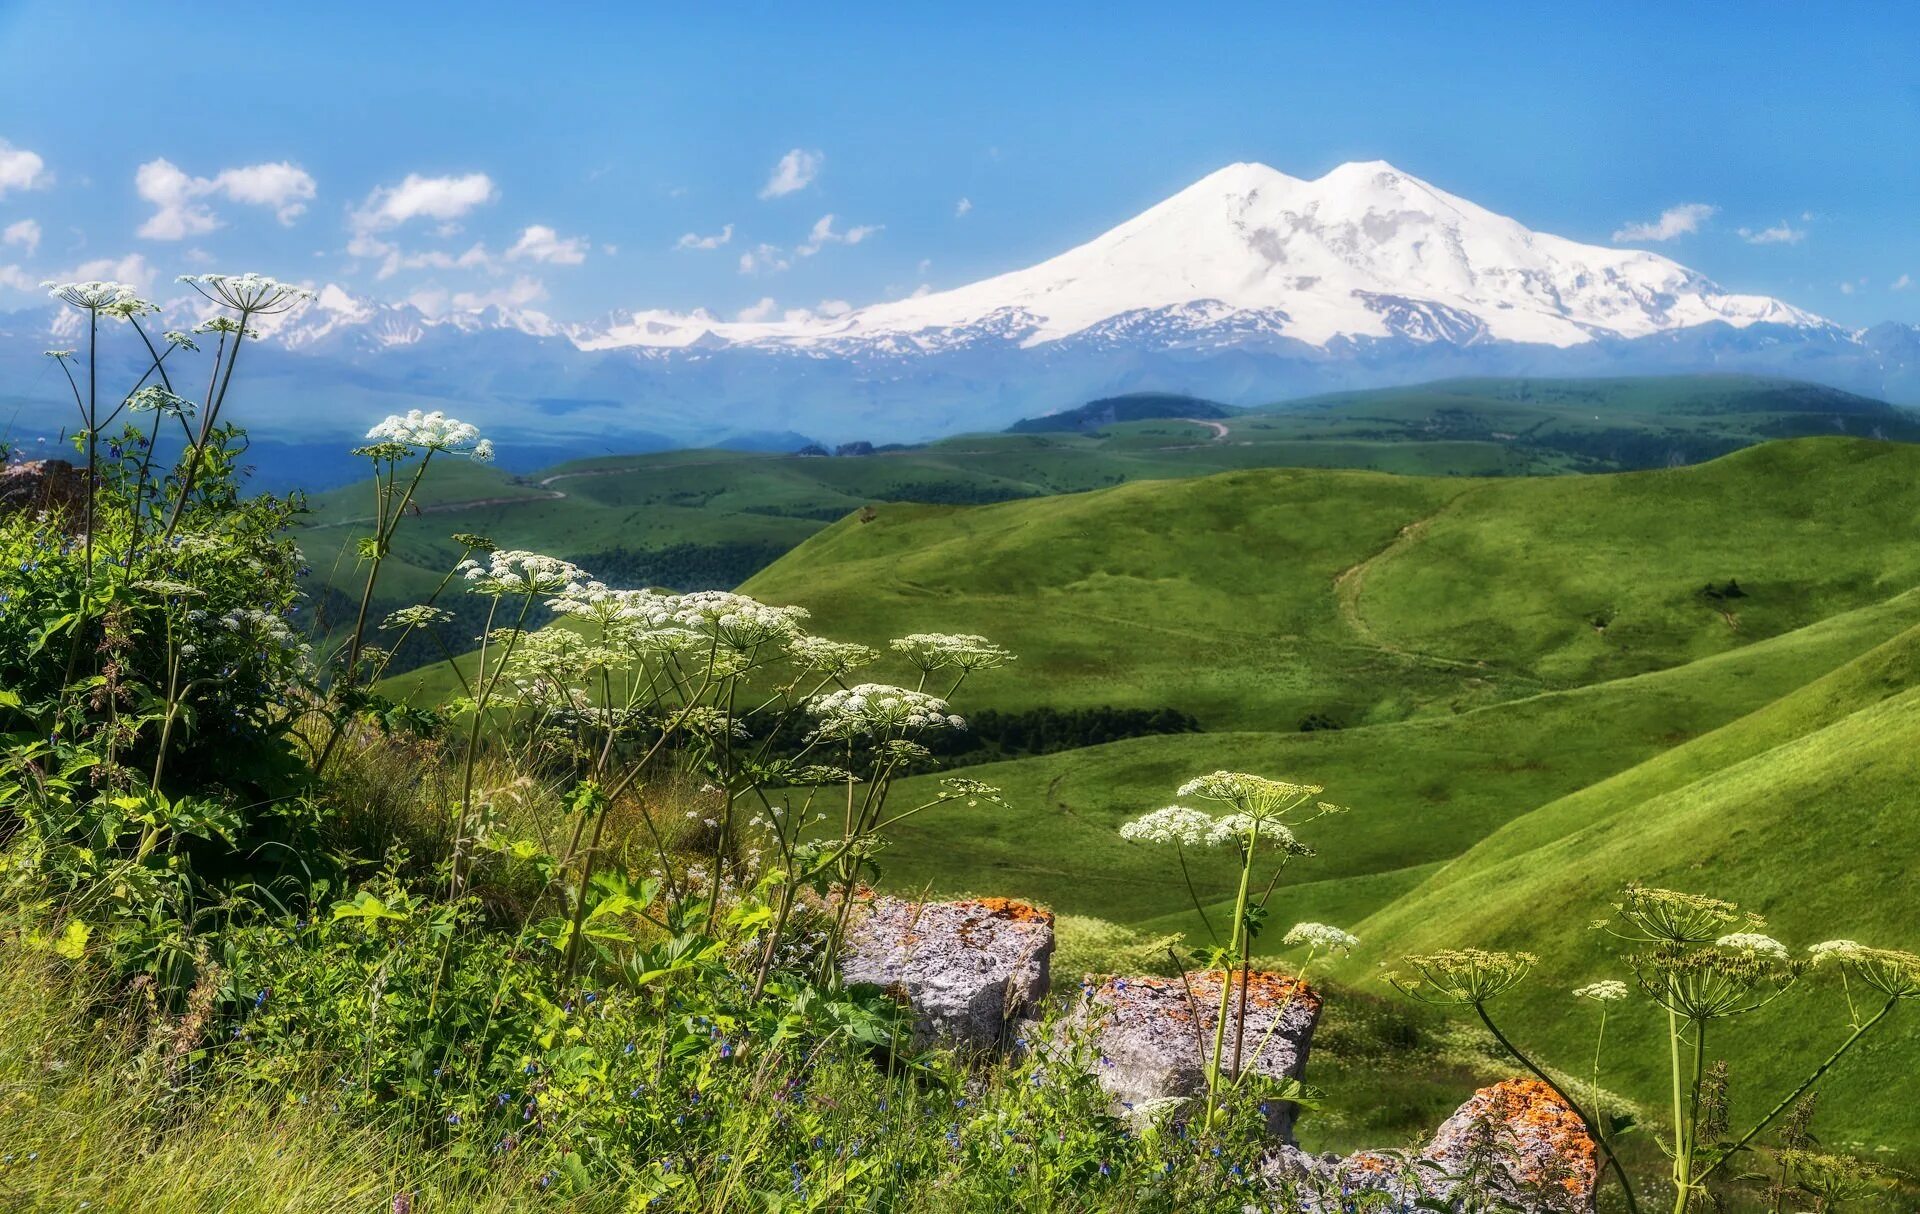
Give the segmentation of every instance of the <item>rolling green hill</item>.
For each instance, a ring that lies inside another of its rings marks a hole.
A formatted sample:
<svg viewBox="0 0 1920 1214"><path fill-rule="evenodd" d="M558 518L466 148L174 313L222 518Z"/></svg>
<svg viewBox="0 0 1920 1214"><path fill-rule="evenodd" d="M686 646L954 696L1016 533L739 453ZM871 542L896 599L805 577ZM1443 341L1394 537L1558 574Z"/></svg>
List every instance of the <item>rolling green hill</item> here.
<svg viewBox="0 0 1920 1214"><path fill-rule="evenodd" d="M404 526L381 588L381 612L413 602L429 591L457 550L446 537L461 531L574 559L613 581L688 589L732 587L835 519L881 503L983 504L1254 468L1352 468L1407 475L1506 477L1696 462L1775 436L1834 432L1920 438L1910 414L1876 401L1808 384L1732 376L1606 380L1467 380L1308 399L1241 413L1167 404L1130 406L1093 402L1117 419L1090 432L971 435L859 457L820 457L727 451L682 451L575 461L521 477L452 460L429 477L421 518ZM353 547L372 512L370 489L365 483L317 495L303 544L320 577L315 592L322 627L337 625L358 585ZM1173 410L1183 417L1120 417Z"/></svg>
<svg viewBox="0 0 1920 1214"><path fill-rule="evenodd" d="M1247 472L970 509L897 507L835 525L748 583L749 593L809 606L830 634L867 641L922 628L980 629L1014 648L1021 661L970 684L965 707L1097 702L1164 704L1196 713L1209 732L1146 738L968 769L1009 792L1010 812L947 812L913 822L887 854L887 880L902 888L1005 893L1155 931L1201 932L1168 856L1118 839L1121 821L1168 801L1182 779L1220 766L1316 780L1355 811L1310 829L1320 855L1295 870L1275 914L1351 925L1369 944L1344 975L1364 984L1378 963L1405 951L1464 945L1530 948L1549 960L1513 1012L1527 1033L1569 1064L1590 1041L1565 991L1609 973L1592 922L1619 886L1633 879L1741 899L1800 946L1841 933L1913 947L1920 932L1900 890L1920 836L1920 578L1920 448L1861 440L1813 439L1767 445L1694 468L1549 480L1431 480L1310 471ZM1830 1131L1914 1156L1920 1145L1898 1077L1920 1060L1910 1026L1855 1064ZM1782 1062L1834 1043L1833 999L1812 996L1763 1041L1721 1043L1741 1076L1783 1079ZM1226 858L1198 857L1192 868L1208 889L1227 891ZM1333 706L1349 728L1299 731L1298 713ZM1652 1097L1652 1065L1619 1070L1622 1090Z"/></svg>
<svg viewBox="0 0 1920 1214"><path fill-rule="evenodd" d="M1020 659L969 684L962 711L1115 706L1191 712L1204 729L986 764L967 773L1005 788L1010 810L942 810L903 824L883 858L885 881L901 889L1017 895L1144 930L1203 933L1167 855L1120 840L1120 822L1169 801L1184 778L1222 766L1315 780L1354 811L1310 828L1319 855L1291 871L1275 916L1351 925L1368 944L1343 977L1365 986L1381 962L1404 951L1459 945L1527 947L1547 958L1535 986L1513 1002L1518 1025L1560 1061L1576 1062L1589 1026L1569 1016L1567 988L1608 974L1591 922L1622 883L1637 879L1745 900L1797 945L1843 933L1912 947L1920 929L1898 894L1920 833L1920 559L1920 446L1832 436L1770 443L1697 466L1574 478L1409 477L1354 470L1248 469L972 506L885 503L825 526L741 587L758 598L808 606L825 635L877 644L912 630L980 631L1010 646ZM1901 1114L1899 1074L1920 1062L1909 1028L1856 1060L1830 1131L1920 1159L1920 1130ZM1803 1055L1832 1027L1817 1010L1796 1010L1768 1043L1724 1042L1740 1074L1779 1078L1778 1054ZM699 508L637 503L610 473L601 510ZM1192 857L1195 879L1224 894L1227 858ZM1616 1086L1649 1097L1652 1071L1624 1065ZM431 674L393 682L431 698L441 690ZM905 678L883 663L873 678Z"/></svg>

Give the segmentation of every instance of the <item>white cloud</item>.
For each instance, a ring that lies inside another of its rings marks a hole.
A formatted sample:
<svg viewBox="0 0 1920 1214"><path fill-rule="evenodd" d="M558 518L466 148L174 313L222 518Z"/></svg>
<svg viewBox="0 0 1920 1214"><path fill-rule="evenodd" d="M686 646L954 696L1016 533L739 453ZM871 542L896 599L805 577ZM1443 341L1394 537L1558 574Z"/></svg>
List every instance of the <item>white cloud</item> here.
<svg viewBox="0 0 1920 1214"><path fill-rule="evenodd" d="M786 258L782 250L774 246L762 243L752 250L741 254L738 262L740 274L778 273L789 269L791 264Z"/></svg>
<svg viewBox="0 0 1920 1214"><path fill-rule="evenodd" d="M37 221L30 218L17 221L0 230L0 243L24 246L27 256L32 256L36 252L42 238L42 230Z"/></svg>
<svg viewBox="0 0 1920 1214"><path fill-rule="evenodd" d="M157 209L137 231L144 239L177 240L218 229L222 222L204 200L222 195L234 203L271 208L282 225L289 225L306 210L306 203L316 197L317 185L313 176L287 161L225 169L212 178L192 176L165 159L157 158L138 167L135 182L138 195Z"/></svg>
<svg viewBox="0 0 1920 1214"><path fill-rule="evenodd" d="M1912 288L1915 282L1909 274L1903 273L1892 282L1889 289L1898 291Z"/></svg>
<svg viewBox="0 0 1920 1214"><path fill-rule="evenodd" d="M821 300L814 310L818 315L829 318L836 318L852 311L852 307L847 301L838 299Z"/></svg>
<svg viewBox="0 0 1920 1214"><path fill-rule="evenodd" d="M52 175L46 171L44 159L32 151L16 147L4 139L0 139L0 198L4 198L11 189L23 191L49 187L52 182Z"/></svg>
<svg viewBox="0 0 1920 1214"><path fill-rule="evenodd" d="M477 207L493 201L499 192L488 174L478 172L456 176L429 177L409 173L398 185L375 188L352 217L356 233L391 229L416 218L438 219L444 221L458 219Z"/></svg>
<svg viewBox="0 0 1920 1214"><path fill-rule="evenodd" d="M1806 233L1805 229L1794 229L1785 220L1774 226L1758 230L1739 228L1738 233L1747 243L1757 245L1784 244L1797 244L1805 238Z"/></svg>
<svg viewBox="0 0 1920 1214"><path fill-rule="evenodd" d="M824 156L821 152L794 148L785 154L776 165L759 195L763 200L784 196L805 188L817 178L824 164Z"/></svg>
<svg viewBox="0 0 1920 1214"><path fill-rule="evenodd" d="M1662 242L1697 232L1705 221L1717 213L1718 207L1700 203L1687 203L1668 208L1654 221L1626 224L1613 233L1612 239L1617 242Z"/></svg>
<svg viewBox="0 0 1920 1214"><path fill-rule="evenodd" d="M483 243L476 243L463 252L456 254L433 250L403 255L395 246L383 245L384 259L376 277L380 279L390 278L402 269L434 269L443 270L494 269L498 263Z"/></svg>
<svg viewBox="0 0 1920 1214"><path fill-rule="evenodd" d="M956 203L954 213L956 218L965 216L973 210L973 205L969 198L965 197L961 197Z"/></svg>
<svg viewBox="0 0 1920 1214"><path fill-rule="evenodd" d="M736 320L745 323L757 323L771 320L778 310L776 302L771 296L761 298L758 302L736 313Z"/></svg>
<svg viewBox="0 0 1920 1214"><path fill-rule="evenodd" d="M102 280L123 282L143 290L152 285L156 272L142 254L134 253L117 259L107 258L92 259L72 268L50 276L61 281L79 281Z"/></svg>
<svg viewBox="0 0 1920 1214"><path fill-rule="evenodd" d="M928 273L932 265L931 259L923 258L917 263L917 274L923 277Z"/></svg>
<svg viewBox="0 0 1920 1214"><path fill-rule="evenodd" d="M684 233L673 246L678 250L688 250L711 251L727 244L731 241L735 226L730 223L723 226L720 232L712 235L702 236L693 232Z"/></svg>
<svg viewBox="0 0 1920 1214"><path fill-rule="evenodd" d="M539 280L523 276L515 280L511 285L483 292L458 292L451 296L452 307L460 310L475 311L489 307L520 308L546 298L548 292Z"/></svg>
<svg viewBox="0 0 1920 1214"><path fill-rule="evenodd" d="M582 237L561 238L553 228L543 225L531 225L524 230L516 243L505 253L508 260L526 260L559 265L577 265L585 260L588 241Z"/></svg>
<svg viewBox="0 0 1920 1214"><path fill-rule="evenodd" d="M1839 289L1842 294L1847 295L1851 295L1855 293L1855 284L1850 281L1844 281L1839 284Z"/></svg>
<svg viewBox="0 0 1920 1214"><path fill-rule="evenodd" d="M830 213L825 215L814 224L806 241L795 250L799 256L806 257L816 254L824 245L836 243L854 245L883 229L884 225L868 225L852 227L843 232L834 232L833 227L836 216Z"/></svg>
<svg viewBox="0 0 1920 1214"><path fill-rule="evenodd" d="M36 290L39 279L25 271L17 265L0 265L0 287L6 287L25 292Z"/></svg>

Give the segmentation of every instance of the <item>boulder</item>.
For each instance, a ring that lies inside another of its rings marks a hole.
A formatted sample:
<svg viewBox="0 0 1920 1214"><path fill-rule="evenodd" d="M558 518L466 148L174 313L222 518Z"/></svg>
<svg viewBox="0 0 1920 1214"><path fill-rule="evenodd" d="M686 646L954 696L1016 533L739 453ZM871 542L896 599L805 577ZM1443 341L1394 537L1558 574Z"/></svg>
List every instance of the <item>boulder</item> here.
<svg viewBox="0 0 1920 1214"><path fill-rule="evenodd" d="M0 465L0 513L58 511L73 515L83 508L86 496L86 476L67 461L57 458Z"/></svg>
<svg viewBox="0 0 1920 1214"><path fill-rule="evenodd" d="M1173 1099L1184 1100L1204 1094L1224 975L1218 970L1173 978L1111 978L1091 989L1075 1019L1089 1033L1089 1043L1098 1055L1094 1074L1122 1114L1138 1117L1148 1106ZM1235 972L1223 1052L1226 1073L1249 1072L1277 1080L1300 1080L1304 1075L1311 1038L1323 1004L1319 995L1301 981L1280 973L1253 972L1245 984L1244 1031L1241 1012L1241 975ZM1275 1100L1265 1106L1269 1132L1282 1140L1290 1139L1297 1108L1291 1101Z"/></svg>
<svg viewBox="0 0 1920 1214"><path fill-rule="evenodd" d="M1516 1078L1480 1090L1461 1106L1418 1153L1362 1151L1349 1156L1312 1156L1286 1145L1270 1153L1261 1165L1265 1180L1286 1208L1317 1214L1349 1209L1353 1193L1388 1193L1397 1208L1425 1198L1461 1210L1483 1208L1477 1199L1491 1194L1509 1207L1547 1214L1586 1214L1594 1210L1598 1165L1595 1145L1577 1116L1544 1083Z"/></svg>
<svg viewBox="0 0 1920 1214"><path fill-rule="evenodd" d="M850 924L840 960L840 974L846 983L872 983L897 991L915 1012L915 1046L946 1045L982 1052L1001 1048L1009 1041L1016 1022L1036 1015L1049 989L1049 967L1054 945L1054 924L1051 912L1008 899L988 898L941 902L915 902L881 895Z"/></svg>

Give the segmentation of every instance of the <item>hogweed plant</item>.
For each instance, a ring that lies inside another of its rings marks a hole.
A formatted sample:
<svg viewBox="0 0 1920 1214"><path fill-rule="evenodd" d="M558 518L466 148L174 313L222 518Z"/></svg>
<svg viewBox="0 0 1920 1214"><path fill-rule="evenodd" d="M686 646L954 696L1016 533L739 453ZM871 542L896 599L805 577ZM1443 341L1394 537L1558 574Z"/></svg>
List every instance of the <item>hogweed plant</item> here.
<svg viewBox="0 0 1920 1214"><path fill-rule="evenodd" d="M1175 804L1146 814L1121 826L1120 836L1131 841L1174 847L1193 904L1205 922L1206 915L1184 859L1186 849L1228 847L1237 851L1240 865L1228 938L1200 954L1204 969L1220 971L1222 981L1211 1049L1204 1061L1208 1098L1208 1124L1212 1123L1227 1078L1241 1076L1253 944L1268 914L1268 905L1289 860L1314 854L1294 833L1294 827L1343 810L1338 806L1317 799L1323 788L1244 773L1217 771L1188 781L1177 795L1213 801L1229 811L1219 815ZM1238 1017L1231 1063L1226 1055L1226 1030L1238 987ZM1268 870L1265 885L1256 893L1255 872L1265 860Z"/></svg>
<svg viewBox="0 0 1920 1214"><path fill-rule="evenodd" d="M1665 1141L1675 1214L1712 1207L1711 1181L1729 1178L1726 1170L1766 1132L1807 1099L1817 1083L1903 1002L1920 997L1920 955L1837 939L1811 946L1808 960L1797 959L1786 945L1761 931L1764 921L1726 900L1636 884L1625 888L1610 917L1593 925L1633 947L1622 959L1634 981L1602 980L1577 989L1574 994L1601 1007L1590 1073L1589 1098L1598 1104L1609 1011L1637 992L1666 1015L1661 1052L1669 1074L1669 1124ZM1725 1066L1708 1062L1709 1037L1726 1022L1759 1013L1796 990L1810 971L1836 973L1842 989L1848 1035L1798 1083L1737 1137L1730 1132ZM1618 1183L1629 1211L1641 1209L1628 1174L1615 1151L1615 1132L1513 1042L1489 1011L1493 1001L1525 980L1538 961L1529 954L1465 949L1405 958L1403 970L1387 976L1392 986L1422 1002L1469 1007L1503 1049L1554 1092L1582 1120ZM1879 997L1878 1007L1862 1008L1859 999L1869 991Z"/></svg>

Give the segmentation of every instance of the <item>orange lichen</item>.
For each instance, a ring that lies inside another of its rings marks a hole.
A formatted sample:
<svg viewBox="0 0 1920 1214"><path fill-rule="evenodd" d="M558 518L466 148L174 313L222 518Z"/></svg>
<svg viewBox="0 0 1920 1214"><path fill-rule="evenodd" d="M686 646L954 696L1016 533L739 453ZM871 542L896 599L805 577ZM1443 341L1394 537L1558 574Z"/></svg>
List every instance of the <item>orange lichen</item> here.
<svg viewBox="0 0 1920 1214"><path fill-rule="evenodd" d="M1478 1091L1466 1107L1478 1115L1509 1127L1517 1138L1538 1143L1550 1157L1564 1163L1568 1173L1559 1181L1570 1193L1580 1197L1592 1191L1597 1179L1596 1147L1581 1120L1547 1084L1531 1079L1511 1079ZM1545 1170L1539 1161L1530 1159L1525 1178L1537 1181Z"/></svg>
<svg viewBox="0 0 1920 1214"><path fill-rule="evenodd" d="M1297 1001L1317 1006L1322 999L1311 987L1296 977L1275 971L1254 971L1245 976L1246 998L1249 1005L1260 1007L1282 1006ZM1222 971L1215 970L1190 975L1188 979L1197 997L1217 1000L1227 975ZM1232 998L1238 999L1243 976L1239 970L1231 973Z"/></svg>
<svg viewBox="0 0 1920 1214"><path fill-rule="evenodd" d="M993 917L1016 922L1037 923L1051 926L1055 920L1052 912L1021 901L999 897L983 897L971 900L972 904L980 907Z"/></svg>

